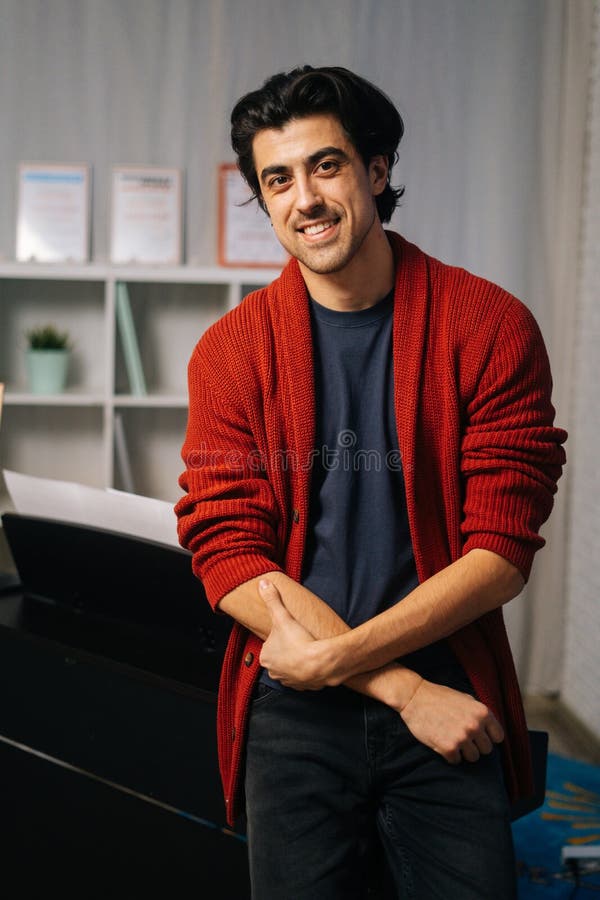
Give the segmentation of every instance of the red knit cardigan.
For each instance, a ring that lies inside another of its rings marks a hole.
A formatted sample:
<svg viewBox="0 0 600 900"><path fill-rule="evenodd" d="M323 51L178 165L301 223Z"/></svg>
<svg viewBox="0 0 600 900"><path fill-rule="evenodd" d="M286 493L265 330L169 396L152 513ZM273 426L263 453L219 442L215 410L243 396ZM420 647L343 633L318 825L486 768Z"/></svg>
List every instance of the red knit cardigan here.
<svg viewBox="0 0 600 900"><path fill-rule="evenodd" d="M523 304L496 285L430 257L398 235L388 232L396 263L393 333L395 410L411 534L418 576L422 582L475 547L489 549L511 561L527 580L535 551L544 543L538 531L549 515L564 460L565 431L554 427L550 369L544 344L535 320ZM186 467L178 482L185 493L175 506L180 544L192 552L192 564L213 609L225 594L255 576L277 569L300 581L308 520L311 460L315 437L315 410L309 301L298 264L292 259L275 282L251 295L211 327L198 342L189 364L189 416L182 456ZM524 712L501 610L497 609L457 632L448 640L483 703L490 707L506 731L502 747L505 778L511 800L531 793L531 767ZM260 640L236 623L233 627L222 668L217 714L219 760L229 824L233 824L243 801L241 773L249 702L259 670Z"/></svg>

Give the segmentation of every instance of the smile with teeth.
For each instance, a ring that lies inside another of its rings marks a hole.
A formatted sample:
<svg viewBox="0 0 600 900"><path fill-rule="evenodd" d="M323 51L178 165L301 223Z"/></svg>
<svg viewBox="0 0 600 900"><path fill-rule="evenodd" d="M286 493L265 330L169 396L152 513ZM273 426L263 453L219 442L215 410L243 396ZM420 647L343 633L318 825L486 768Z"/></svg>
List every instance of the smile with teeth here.
<svg viewBox="0 0 600 900"><path fill-rule="evenodd" d="M315 235L320 233L332 227L336 224L337 220L332 220L326 222L320 223L313 225L307 226L301 230L308 235Z"/></svg>

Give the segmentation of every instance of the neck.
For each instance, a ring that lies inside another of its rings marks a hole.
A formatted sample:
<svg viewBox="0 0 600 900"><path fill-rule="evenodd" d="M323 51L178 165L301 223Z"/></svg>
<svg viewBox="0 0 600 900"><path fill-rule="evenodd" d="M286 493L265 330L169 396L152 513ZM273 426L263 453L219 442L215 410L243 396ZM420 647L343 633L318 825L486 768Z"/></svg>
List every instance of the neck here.
<svg viewBox="0 0 600 900"><path fill-rule="evenodd" d="M309 294L320 304L333 310L346 311L354 311L371 307L388 294L394 284L394 260L392 250L378 217L367 234L359 250L345 267L337 272L323 274L315 273L299 261L299 265Z"/></svg>

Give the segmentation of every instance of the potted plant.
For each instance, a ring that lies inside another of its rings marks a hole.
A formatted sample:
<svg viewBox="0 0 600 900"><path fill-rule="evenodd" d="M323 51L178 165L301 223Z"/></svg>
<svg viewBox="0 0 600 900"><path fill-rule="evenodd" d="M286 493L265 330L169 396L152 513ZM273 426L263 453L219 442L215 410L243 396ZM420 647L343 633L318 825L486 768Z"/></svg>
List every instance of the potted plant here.
<svg viewBox="0 0 600 900"><path fill-rule="evenodd" d="M51 394L60 393L65 387L71 343L68 332L58 330L52 323L42 326L30 329L26 334L28 344L27 359L27 368L30 392L37 394Z"/></svg>

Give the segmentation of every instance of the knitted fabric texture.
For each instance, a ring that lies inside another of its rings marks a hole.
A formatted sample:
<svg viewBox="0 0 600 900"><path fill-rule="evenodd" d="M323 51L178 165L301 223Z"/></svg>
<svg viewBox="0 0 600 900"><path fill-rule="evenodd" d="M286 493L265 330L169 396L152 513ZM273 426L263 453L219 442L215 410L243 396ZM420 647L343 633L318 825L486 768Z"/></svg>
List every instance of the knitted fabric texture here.
<svg viewBox="0 0 600 900"><path fill-rule="evenodd" d="M398 235L387 232L396 262L393 333L395 409L412 541L419 580L425 580L474 548L489 549L515 564L527 581L535 552L544 544L538 530L550 513L563 464L566 432L554 426L550 367L536 320L521 302L496 285L430 257ZM213 609L225 594L258 575L278 569L300 582L309 510L310 472L315 436L315 405L309 301L298 264L292 259L275 282L251 295L211 327L198 342L189 363L189 417L182 455L185 467L179 482L184 494L175 506L180 543L192 552L192 564ZM448 641L483 703L489 706L504 727L506 738L501 746L505 778L511 800L528 795L532 789L529 747L522 701L500 608L453 634ZM243 801L241 770L250 697L259 671L260 640L236 623L233 627L222 668L218 700L217 731L220 765L229 824L233 824Z"/></svg>

